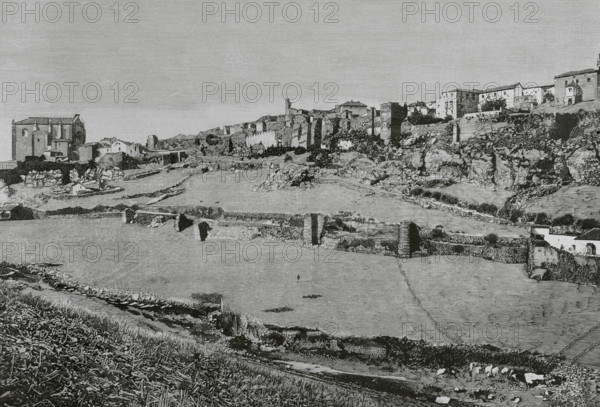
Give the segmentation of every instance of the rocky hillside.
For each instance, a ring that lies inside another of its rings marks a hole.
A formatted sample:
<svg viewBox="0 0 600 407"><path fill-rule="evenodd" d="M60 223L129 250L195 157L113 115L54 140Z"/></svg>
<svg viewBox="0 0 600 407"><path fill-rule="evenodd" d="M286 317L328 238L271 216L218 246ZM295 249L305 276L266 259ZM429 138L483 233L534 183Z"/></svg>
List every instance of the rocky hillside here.
<svg viewBox="0 0 600 407"><path fill-rule="evenodd" d="M441 136L439 132L414 135L405 140L399 152L400 158L408 167L420 172L421 175L431 175L440 178L452 178L456 180L466 180L487 186L492 185L517 191L542 185L576 183L600 186L600 178L596 174L600 161L599 147L600 143L600 112L582 112L574 115L555 115L543 114L509 117L506 125L500 128L493 128L458 145L452 144L450 130Z"/></svg>

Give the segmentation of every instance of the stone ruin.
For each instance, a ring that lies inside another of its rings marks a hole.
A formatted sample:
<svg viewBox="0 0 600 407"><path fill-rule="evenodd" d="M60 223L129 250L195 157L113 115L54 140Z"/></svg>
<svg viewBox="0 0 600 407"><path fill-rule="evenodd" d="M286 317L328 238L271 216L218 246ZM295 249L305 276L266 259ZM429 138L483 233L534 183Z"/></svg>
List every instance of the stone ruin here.
<svg viewBox="0 0 600 407"><path fill-rule="evenodd" d="M40 171L32 170L26 175L21 177L27 187L45 187L63 185L63 177L61 171L59 170Z"/></svg>

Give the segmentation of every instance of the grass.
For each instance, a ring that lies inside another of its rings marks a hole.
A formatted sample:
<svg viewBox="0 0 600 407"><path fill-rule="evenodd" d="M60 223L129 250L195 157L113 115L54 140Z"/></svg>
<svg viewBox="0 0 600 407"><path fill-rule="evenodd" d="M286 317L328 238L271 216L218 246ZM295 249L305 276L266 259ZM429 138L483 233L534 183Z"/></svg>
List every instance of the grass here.
<svg viewBox="0 0 600 407"><path fill-rule="evenodd" d="M229 356L213 354L204 350L193 341L141 329L118 320L67 306L55 306L44 300L19 292L5 283L0 282L0 397L2 405L119 406L125 405L148 406L208 406L213 405L254 406L377 406L375 401L357 392L349 391L244 363Z"/></svg>

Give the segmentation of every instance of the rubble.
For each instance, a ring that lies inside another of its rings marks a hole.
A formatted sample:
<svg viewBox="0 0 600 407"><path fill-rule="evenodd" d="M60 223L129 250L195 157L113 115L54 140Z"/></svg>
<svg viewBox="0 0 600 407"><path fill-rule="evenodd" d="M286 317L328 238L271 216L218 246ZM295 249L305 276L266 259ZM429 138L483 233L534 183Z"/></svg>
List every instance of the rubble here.
<svg viewBox="0 0 600 407"><path fill-rule="evenodd" d="M39 171L33 170L26 175L21 177L27 187L32 187L36 188L41 187L48 187L53 186L62 185L63 176L60 170Z"/></svg>

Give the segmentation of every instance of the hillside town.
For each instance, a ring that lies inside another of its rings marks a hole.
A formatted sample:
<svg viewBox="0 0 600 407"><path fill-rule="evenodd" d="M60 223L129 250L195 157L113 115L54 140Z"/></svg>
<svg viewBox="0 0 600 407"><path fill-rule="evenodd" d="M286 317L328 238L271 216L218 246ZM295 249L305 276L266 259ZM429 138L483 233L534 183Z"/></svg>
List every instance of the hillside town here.
<svg viewBox="0 0 600 407"><path fill-rule="evenodd" d="M12 162L1 163L5 168L16 162L37 158L52 161L96 162L101 166L119 166L129 158L137 159L144 157L166 164L176 163L186 157L186 141L192 141L205 154L229 155L244 157L262 153L269 147L309 148L315 146L326 149L328 138L342 131L365 129L368 135L377 135L387 144L391 138L402 137L402 124L408 118L418 118L417 124L429 124L443 122L453 122L456 139L466 140L474 135L469 129L469 121L476 116L494 116L501 112L516 113L528 113L546 105L556 108L600 100L600 55L595 68L571 71L555 75L553 85L525 86L519 83L483 89L444 89L436 101L407 103L393 102L385 103L378 107L370 107L358 101L347 101L330 110L311 110L296 108L286 98L283 115L263 116L255 121L224 125L218 128L201 131L196 135L179 137L181 143L163 143L154 135L149 136L145 145L120 139L116 137L107 137L95 142L87 142L84 122L78 114L71 118L33 117L12 122Z"/></svg>
<svg viewBox="0 0 600 407"><path fill-rule="evenodd" d="M0 165L0 406L261 406L360 407L392 406L595 407L600 401L600 116L600 55L594 68L574 67L541 85L521 82L442 90L435 100L394 100L371 106L352 98L329 109L300 108L284 97L279 111L243 123L232 117L222 126L183 135L139 134L138 143L86 124L86 110L79 107L63 117L41 116L25 111L10 123L11 159Z"/></svg>

